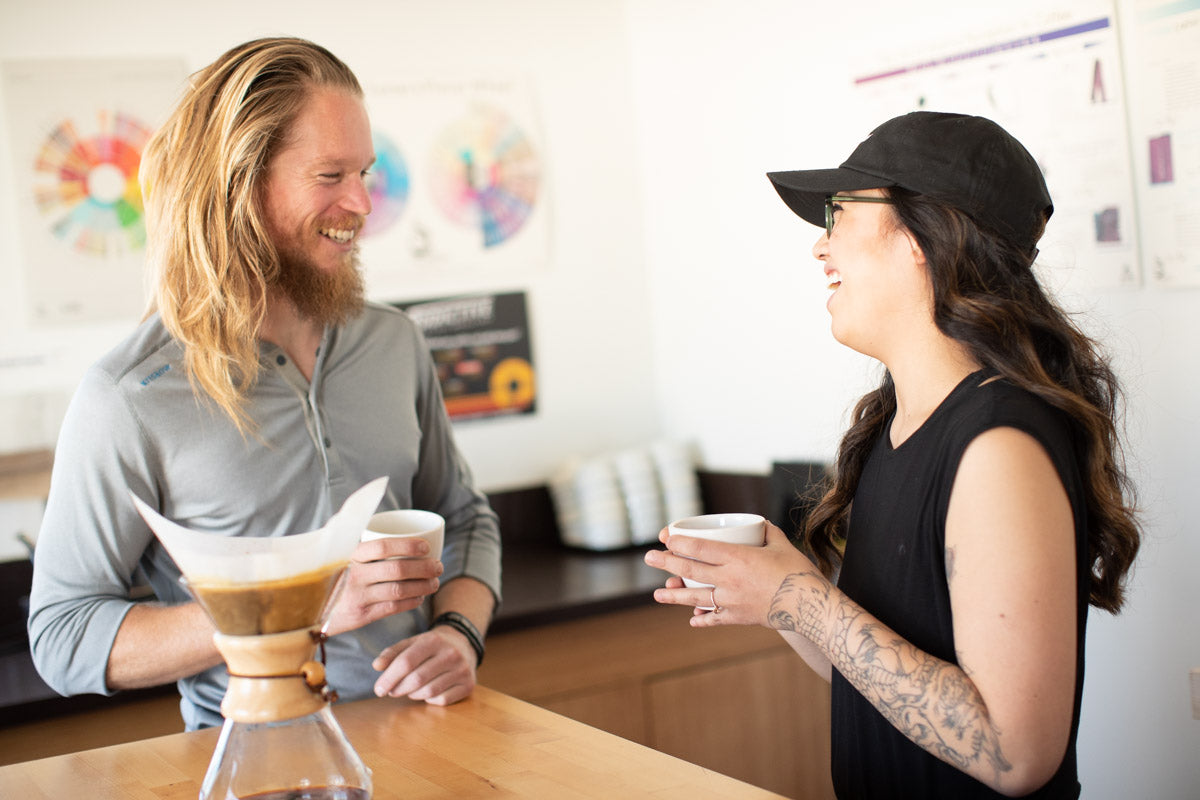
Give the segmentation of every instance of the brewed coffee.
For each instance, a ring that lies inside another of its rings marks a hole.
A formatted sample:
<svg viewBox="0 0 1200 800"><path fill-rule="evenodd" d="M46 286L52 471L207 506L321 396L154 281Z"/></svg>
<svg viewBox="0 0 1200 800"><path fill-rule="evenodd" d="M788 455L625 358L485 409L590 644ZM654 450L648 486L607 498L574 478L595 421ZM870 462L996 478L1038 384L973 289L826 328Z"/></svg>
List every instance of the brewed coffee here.
<svg viewBox="0 0 1200 800"><path fill-rule="evenodd" d="M189 583L189 587L200 604L207 612L220 633L237 636L279 633L317 625L320 621L321 612L346 564L338 563L280 580L245 584Z"/></svg>
<svg viewBox="0 0 1200 800"><path fill-rule="evenodd" d="M243 796L239 796L241 800L370 800L371 794L364 789L353 787L310 787L306 788L275 790Z"/></svg>
<svg viewBox="0 0 1200 800"><path fill-rule="evenodd" d="M363 789L354 787L309 787L303 788L276 790L244 796L239 796L241 800L370 800L371 793Z"/></svg>

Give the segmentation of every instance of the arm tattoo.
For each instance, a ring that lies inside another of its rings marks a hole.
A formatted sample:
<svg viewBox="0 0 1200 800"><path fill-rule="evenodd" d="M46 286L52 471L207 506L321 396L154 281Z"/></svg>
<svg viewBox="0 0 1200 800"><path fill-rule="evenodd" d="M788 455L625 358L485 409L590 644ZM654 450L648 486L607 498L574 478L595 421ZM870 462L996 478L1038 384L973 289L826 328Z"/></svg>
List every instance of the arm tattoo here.
<svg viewBox="0 0 1200 800"><path fill-rule="evenodd" d="M898 730L923 749L963 771L986 780L1013 769L1000 750L999 733L991 721L981 695L962 668L917 649L882 624L813 571L790 575L782 582L773 599L768 618L773 628L793 631L806 636L825 651L836 669ZM946 566L952 570L952 553Z"/></svg>
<svg viewBox="0 0 1200 800"><path fill-rule="evenodd" d="M803 596L804 591L801 587L801 578L810 573L789 575L785 578L775 596L768 614L768 620L775 629L792 631L803 635L820 646L825 646L825 625L823 609L830 601L830 586L826 583L818 582Z"/></svg>

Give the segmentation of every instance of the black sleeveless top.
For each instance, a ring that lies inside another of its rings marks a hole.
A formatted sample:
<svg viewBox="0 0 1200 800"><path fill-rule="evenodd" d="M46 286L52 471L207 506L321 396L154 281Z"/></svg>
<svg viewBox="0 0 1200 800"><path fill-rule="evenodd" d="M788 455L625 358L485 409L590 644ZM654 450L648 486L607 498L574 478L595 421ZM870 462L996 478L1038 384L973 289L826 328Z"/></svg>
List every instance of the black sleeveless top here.
<svg viewBox="0 0 1200 800"><path fill-rule="evenodd" d="M962 381L919 429L897 448L891 448L887 425L872 450L856 490L838 586L855 601L919 649L957 664L944 554L945 524L952 485L963 453L973 438L990 429L1009 426L1030 434L1046 449L1062 481L1074 513L1077 569L1077 659L1074 707L1069 744L1064 760L1051 780L1030 798L1078 798L1076 743L1082 692L1084 640L1088 594L1087 520L1078 452L1067 417L1037 397L1000 379L982 385L988 376L978 371ZM838 798L1001 798L1000 794L913 744L865 700L835 669L832 678L832 775Z"/></svg>

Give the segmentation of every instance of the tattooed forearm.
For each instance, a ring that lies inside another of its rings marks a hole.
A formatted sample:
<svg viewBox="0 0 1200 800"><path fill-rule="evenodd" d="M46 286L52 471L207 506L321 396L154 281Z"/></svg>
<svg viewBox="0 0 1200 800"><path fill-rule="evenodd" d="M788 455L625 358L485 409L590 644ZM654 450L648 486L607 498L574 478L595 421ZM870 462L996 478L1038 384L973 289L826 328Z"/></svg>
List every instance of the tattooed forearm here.
<svg viewBox="0 0 1200 800"><path fill-rule="evenodd" d="M768 617L773 628L801 633L823 649L839 672L898 730L924 749L956 767L985 780L1012 769L1001 750L998 733L975 686L961 668L919 650L895 634L813 572L788 575L775 594Z"/></svg>
<svg viewBox="0 0 1200 800"><path fill-rule="evenodd" d="M813 582L814 587L807 590L803 588L802 580L805 574L794 574L785 578L774 598L768 614L769 625L778 630L787 630L799 633L819 645L824 646L826 625L823 614L830 601L830 586L823 582Z"/></svg>

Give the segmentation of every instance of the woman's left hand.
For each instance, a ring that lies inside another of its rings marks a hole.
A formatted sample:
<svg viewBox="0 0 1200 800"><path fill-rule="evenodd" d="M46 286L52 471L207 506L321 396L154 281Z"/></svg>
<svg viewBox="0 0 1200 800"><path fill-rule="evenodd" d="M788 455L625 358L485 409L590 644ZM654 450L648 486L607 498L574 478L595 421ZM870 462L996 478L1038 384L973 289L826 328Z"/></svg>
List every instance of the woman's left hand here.
<svg viewBox="0 0 1200 800"><path fill-rule="evenodd" d="M766 544L762 547L731 544L678 535L670 535L668 529L661 531L659 537L668 550L653 550L645 554L646 564L672 574L663 588L655 591L654 598L658 603L696 606L696 614L690 622L695 628L729 624L749 624L770 627L768 617L774 597L786 577L793 573L817 573L811 561L793 546L781 529L768 522L766 526ZM713 585L712 590L706 587L686 588L682 577ZM716 610L707 610L702 607L714 606Z"/></svg>

